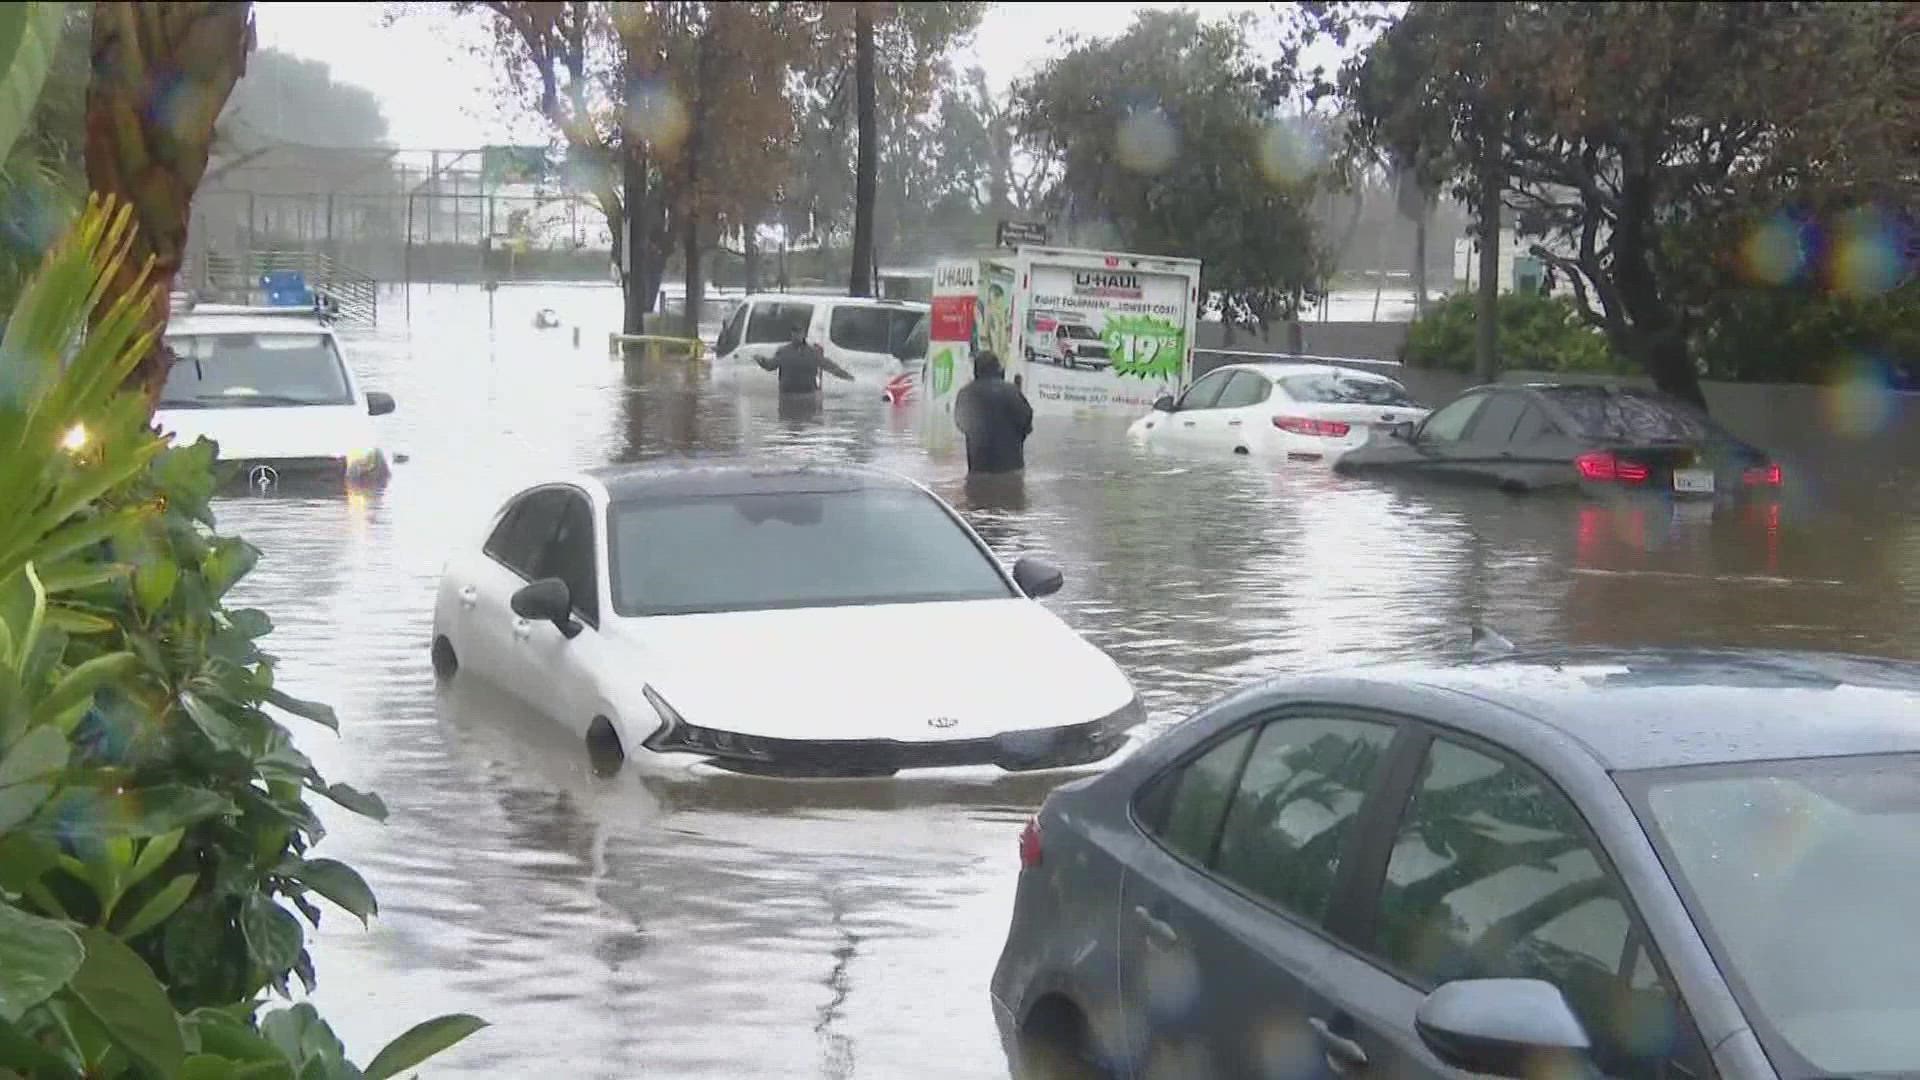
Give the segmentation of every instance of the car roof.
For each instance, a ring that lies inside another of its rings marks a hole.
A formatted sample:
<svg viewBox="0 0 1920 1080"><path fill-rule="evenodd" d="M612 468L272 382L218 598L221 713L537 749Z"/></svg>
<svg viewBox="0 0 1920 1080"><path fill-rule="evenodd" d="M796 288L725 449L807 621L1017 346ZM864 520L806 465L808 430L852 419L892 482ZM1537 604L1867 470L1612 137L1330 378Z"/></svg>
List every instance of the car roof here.
<svg viewBox="0 0 1920 1080"><path fill-rule="evenodd" d="M1745 650L1575 649L1547 653L1517 654L1455 665L1364 669L1351 674L1362 681L1410 683L1469 696L1519 712L1580 742L1610 771L1788 758L1920 752L1920 662L1819 653Z"/></svg>
<svg viewBox="0 0 1920 1080"><path fill-rule="evenodd" d="M293 309L277 313L237 306L230 310L204 311L204 307L170 317L166 332L167 336L218 334L330 334L332 326L307 310Z"/></svg>
<svg viewBox="0 0 1920 1080"><path fill-rule="evenodd" d="M1212 370L1251 370L1274 379L1303 375L1331 375L1354 376L1384 381L1394 381L1392 376L1362 369L1340 365L1293 362L1272 362L1259 361L1224 364Z"/></svg>
<svg viewBox="0 0 1920 1080"><path fill-rule="evenodd" d="M585 473L605 487L610 501L774 493L816 493L873 490L923 491L918 484L897 473L866 466L835 464L830 465L784 461L738 461L716 462L685 461L603 467Z"/></svg>
<svg viewBox="0 0 1920 1080"><path fill-rule="evenodd" d="M835 306L867 306L921 312L929 311L929 304L919 301L833 294L777 293L753 293L740 298L741 303L777 302L786 303L829 304Z"/></svg>

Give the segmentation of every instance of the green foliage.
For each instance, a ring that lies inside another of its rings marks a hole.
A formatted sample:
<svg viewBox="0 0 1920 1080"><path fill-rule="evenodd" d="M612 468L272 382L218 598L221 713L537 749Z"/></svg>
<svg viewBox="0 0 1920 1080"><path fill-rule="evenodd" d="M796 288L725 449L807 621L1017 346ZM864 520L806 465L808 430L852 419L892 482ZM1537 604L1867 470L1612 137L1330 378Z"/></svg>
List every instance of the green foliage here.
<svg viewBox="0 0 1920 1080"><path fill-rule="evenodd" d="M1016 116L1023 143L1033 155L1061 161L1064 175L1049 208L1073 223L1104 222L1112 227L1111 243L1130 250L1202 259L1205 292L1220 292L1235 321L1262 322L1286 316L1318 286L1324 260L1307 209L1325 174L1323 156L1311 131L1275 120L1262 98L1262 71L1253 63L1242 26L1230 21L1203 23L1191 12L1141 12L1130 31L1114 39L1080 43L1016 88Z"/></svg>
<svg viewBox="0 0 1920 1080"><path fill-rule="evenodd" d="M1499 339L1504 367L1555 372L1621 372L1624 366L1610 353L1604 336L1584 323L1572 304L1562 297L1510 292L1501 294L1498 301ZM1425 315L1411 323L1401 359L1411 365L1470 373L1474 368L1477 318L1475 296L1458 292L1430 306Z"/></svg>
<svg viewBox="0 0 1920 1080"><path fill-rule="evenodd" d="M1920 379L1920 280L1877 295L1861 296L1791 287L1729 289L1707 301L1703 330L1693 346L1709 377L1734 380L1822 383L1840 375L1852 375L1863 362L1905 368L1907 380Z"/></svg>
<svg viewBox="0 0 1920 1080"><path fill-rule="evenodd" d="M52 64L63 15L64 4L40 0L0 6L0 158L4 158L27 125Z"/></svg>
<svg viewBox="0 0 1920 1080"><path fill-rule="evenodd" d="M293 979L311 991L316 978L298 913L317 926L323 897L363 920L377 910L371 890L347 865L308 856L323 832L306 796L321 795L361 814L384 815L377 798L323 780L267 706L333 725L331 711L290 697L274 686L274 659L258 647L272 624L262 612L229 608L222 599L258 557L249 544L213 531L213 445L170 448L146 426L145 399L120 387L147 340L135 324L143 291L107 298L132 240L128 210L94 202L28 285L0 343L0 503L11 511L0 523L0 1076L358 1078L330 1030L306 1004L258 1017L266 992L288 997ZM406 1067L478 1029L473 1017L442 1017L405 1035L381 1055Z"/></svg>

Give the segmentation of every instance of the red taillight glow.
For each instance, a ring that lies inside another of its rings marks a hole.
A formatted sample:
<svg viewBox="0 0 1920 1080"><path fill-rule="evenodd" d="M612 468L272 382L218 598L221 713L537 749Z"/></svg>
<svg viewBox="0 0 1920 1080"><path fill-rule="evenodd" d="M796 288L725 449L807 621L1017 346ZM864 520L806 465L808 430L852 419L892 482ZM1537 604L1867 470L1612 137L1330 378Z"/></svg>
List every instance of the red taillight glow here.
<svg viewBox="0 0 1920 1080"><path fill-rule="evenodd" d="M1743 474L1744 484L1749 487L1782 487L1784 477L1782 467L1776 463L1771 463L1765 466L1746 469Z"/></svg>
<svg viewBox="0 0 1920 1080"><path fill-rule="evenodd" d="M1273 425L1280 430L1304 436L1338 438L1347 436L1351 426L1345 422L1320 420L1300 417L1277 416L1273 418Z"/></svg>
<svg viewBox="0 0 1920 1080"><path fill-rule="evenodd" d="M1649 468L1641 463L1621 459L1610 452L1594 452L1577 456L1573 461L1583 480L1637 484L1645 482L1650 476Z"/></svg>
<svg viewBox="0 0 1920 1080"><path fill-rule="evenodd" d="M1027 869L1039 866L1042 861L1041 835L1037 818L1030 818L1020 835L1019 842L1019 855L1022 868Z"/></svg>

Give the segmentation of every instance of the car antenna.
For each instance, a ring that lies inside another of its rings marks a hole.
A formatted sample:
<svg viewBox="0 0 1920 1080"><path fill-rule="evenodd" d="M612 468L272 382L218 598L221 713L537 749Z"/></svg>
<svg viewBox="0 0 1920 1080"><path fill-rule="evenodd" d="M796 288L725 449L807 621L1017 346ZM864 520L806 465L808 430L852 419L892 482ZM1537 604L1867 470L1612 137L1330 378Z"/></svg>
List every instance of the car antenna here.
<svg viewBox="0 0 1920 1080"><path fill-rule="evenodd" d="M1507 655L1516 651L1515 645L1507 638L1496 631L1475 623L1470 630L1470 651L1473 658L1482 659Z"/></svg>

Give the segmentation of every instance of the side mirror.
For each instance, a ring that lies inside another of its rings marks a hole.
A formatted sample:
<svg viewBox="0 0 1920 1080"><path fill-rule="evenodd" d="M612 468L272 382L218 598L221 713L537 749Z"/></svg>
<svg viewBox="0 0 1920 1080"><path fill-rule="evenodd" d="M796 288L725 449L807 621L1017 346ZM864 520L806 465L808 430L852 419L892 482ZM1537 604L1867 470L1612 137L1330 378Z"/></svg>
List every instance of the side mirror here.
<svg viewBox="0 0 1920 1080"><path fill-rule="evenodd" d="M1443 1062L1466 1071L1515 1078L1554 1074L1571 1059L1583 1058L1591 1046L1585 1031L1557 987L1540 979L1465 979L1442 985L1426 997L1416 1010L1415 1028L1422 1041Z"/></svg>
<svg viewBox="0 0 1920 1080"><path fill-rule="evenodd" d="M1030 599L1040 599L1058 592L1064 585L1064 576L1060 569L1048 562L1032 557L1023 557L1016 562L1013 568L1014 581Z"/></svg>
<svg viewBox="0 0 1920 1080"><path fill-rule="evenodd" d="M367 410L369 415L376 416L385 415L394 412L397 406L394 398L388 393L377 391L370 391L366 393Z"/></svg>
<svg viewBox="0 0 1920 1080"><path fill-rule="evenodd" d="M1416 423L1409 421L1403 421L1395 424L1387 429L1387 433L1393 438L1407 442L1413 442L1417 428Z"/></svg>
<svg viewBox="0 0 1920 1080"><path fill-rule="evenodd" d="M1152 407L1154 412L1171 413L1175 412L1175 399L1170 395L1162 395L1153 402Z"/></svg>
<svg viewBox="0 0 1920 1080"><path fill-rule="evenodd" d="M565 582L557 578L544 578L521 587L510 597L510 607L514 614L528 620L551 622L566 637L571 639L581 631L581 625L573 618L570 592Z"/></svg>

